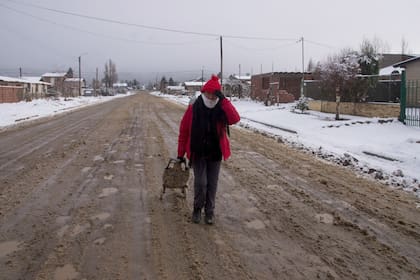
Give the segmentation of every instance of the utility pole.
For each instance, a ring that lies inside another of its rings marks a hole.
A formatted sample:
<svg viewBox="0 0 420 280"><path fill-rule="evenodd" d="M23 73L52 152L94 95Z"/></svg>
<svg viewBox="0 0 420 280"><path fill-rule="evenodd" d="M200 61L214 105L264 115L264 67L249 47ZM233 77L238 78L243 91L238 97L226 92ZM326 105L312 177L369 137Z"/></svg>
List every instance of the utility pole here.
<svg viewBox="0 0 420 280"><path fill-rule="evenodd" d="M96 76L94 88L94 96L97 96L97 87L99 82L98 79L98 69L96 66Z"/></svg>
<svg viewBox="0 0 420 280"><path fill-rule="evenodd" d="M79 67L79 96L81 96L81 56L78 57Z"/></svg>
<svg viewBox="0 0 420 280"><path fill-rule="evenodd" d="M222 36L220 36L220 55L221 59L220 64L220 71L221 75L220 80L221 78L221 85L223 90L223 49Z"/></svg>
<svg viewBox="0 0 420 280"><path fill-rule="evenodd" d="M204 66L202 66L201 76L202 86L204 85Z"/></svg>
<svg viewBox="0 0 420 280"><path fill-rule="evenodd" d="M19 78L22 78L22 69L20 66L19 71Z"/></svg>
<svg viewBox="0 0 420 280"><path fill-rule="evenodd" d="M239 64L239 73L238 77L240 80L241 74L241 64Z"/></svg>
<svg viewBox="0 0 420 280"><path fill-rule="evenodd" d="M260 66L260 74L262 74L262 63Z"/></svg>
<svg viewBox="0 0 420 280"><path fill-rule="evenodd" d="M304 94L304 82L305 78L304 61L304 38L303 36L296 42L301 42L302 44L302 73L301 90L301 96L305 95Z"/></svg>

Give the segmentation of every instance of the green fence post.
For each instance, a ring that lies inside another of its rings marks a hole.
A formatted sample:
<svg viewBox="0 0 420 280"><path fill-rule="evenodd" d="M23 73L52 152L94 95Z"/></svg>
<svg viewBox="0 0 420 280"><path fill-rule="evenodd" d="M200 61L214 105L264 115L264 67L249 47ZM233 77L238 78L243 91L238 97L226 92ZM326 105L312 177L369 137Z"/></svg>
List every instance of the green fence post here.
<svg viewBox="0 0 420 280"><path fill-rule="evenodd" d="M401 77L401 82L400 101L400 112L399 121L403 122L405 125L406 113L406 89L407 91L406 84L406 73L403 69Z"/></svg>

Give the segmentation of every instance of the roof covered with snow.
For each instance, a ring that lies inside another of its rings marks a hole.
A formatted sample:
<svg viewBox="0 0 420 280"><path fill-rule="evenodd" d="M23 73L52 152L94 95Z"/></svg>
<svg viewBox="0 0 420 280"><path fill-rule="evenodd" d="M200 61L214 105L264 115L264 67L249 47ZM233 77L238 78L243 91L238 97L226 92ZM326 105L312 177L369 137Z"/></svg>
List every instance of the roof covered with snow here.
<svg viewBox="0 0 420 280"><path fill-rule="evenodd" d="M29 81L17 78L4 76L0 76L0 81L8 82L23 83L29 83Z"/></svg>
<svg viewBox="0 0 420 280"><path fill-rule="evenodd" d="M387 66L389 67L386 67L379 69L379 75L389 75L397 73L397 74L401 74L403 68L399 67Z"/></svg>
<svg viewBox="0 0 420 280"><path fill-rule="evenodd" d="M249 75L244 75L238 76L240 75L234 75L235 78L239 80L246 80L244 81L249 80L251 80L251 76Z"/></svg>
<svg viewBox="0 0 420 280"><path fill-rule="evenodd" d="M43 77L37 77L25 76L20 78L23 80L25 80L32 84L38 84L51 85L51 83L49 83L41 81L41 78Z"/></svg>
<svg viewBox="0 0 420 280"><path fill-rule="evenodd" d="M67 78L63 81L68 82L79 82L79 81L83 82L85 80L82 78Z"/></svg>
<svg viewBox="0 0 420 280"><path fill-rule="evenodd" d="M115 83L114 82L113 87L126 87L129 85L126 83Z"/></svg>
<svg viewBox="0 0 420 280"><path fill-rule="evenodd" d="M41 76L43 77L64 77L67 73L52 72L50 73L46 73Z"/></svg>
<svg viewBox="0 0 420 280"><path fill-rule="evenodd" d="M184 86L203 86L204 84L204 82L198 81L187 81L183 83L186 85Z"/></svg>
<svg viewBox="0 0 420 280"><path fill-rule="evenodd" d="M167 86L167 89L172 90L185 90L185 87L183 86Z"/></svg>
<svg viewBox="0 0 420 280"><path fill-rule="evenodd" d="M411 63L420 59L420 56L416 56L418 57L414 57L401 62L397 63L392 66L396 67L404 67L406 64Z"/></svg>

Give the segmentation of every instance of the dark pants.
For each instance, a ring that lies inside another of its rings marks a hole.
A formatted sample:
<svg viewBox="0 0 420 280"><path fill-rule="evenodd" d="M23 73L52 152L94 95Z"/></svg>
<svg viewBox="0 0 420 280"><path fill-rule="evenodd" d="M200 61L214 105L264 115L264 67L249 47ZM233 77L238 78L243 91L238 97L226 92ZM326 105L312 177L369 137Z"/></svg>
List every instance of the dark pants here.
<svg viewBox="0 0 420 280"><path fill-rule="evenodd" d="M219 174L221 163L221 161L212 161L205 159L194 159L193 163L194 179L194 209L202 209L204 206L205 214L211 216L214 214L215 202Z"/></svg>

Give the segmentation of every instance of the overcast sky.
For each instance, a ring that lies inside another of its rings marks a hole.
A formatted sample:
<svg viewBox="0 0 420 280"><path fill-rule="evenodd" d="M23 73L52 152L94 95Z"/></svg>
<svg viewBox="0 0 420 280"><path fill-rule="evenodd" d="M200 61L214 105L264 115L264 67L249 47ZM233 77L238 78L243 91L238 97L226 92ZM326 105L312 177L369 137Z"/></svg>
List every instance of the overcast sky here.
<svg viewBox="0 0 420 280"><path fill-rule="evenodd" d="M420 55L419 18L420 0L356 0L350 1L328 0L215 0L211 1L181 0L168 1L158 0L74 0L70 1L56 0L0 0L0 36L1 40L0 63L0 75L17 76L21 66L25 75L38 75L48 71L65 71L71 66L77 75L79 55L82 59L82 75L92 77L97 66L101 77L106 59L112 59L116 64L120 78L135 78L144 81L153 77L162 76L180 78L200 76L203 68L206 76L220 71L220 48L219 35L223 36L224 74L242 74L276 71L302 71L302 45L298 40L303 36L305 68L310 57L316 61L323 61L327 56L349 47L357 50L364 38L381 40L383 51L400 54L402 38L407 42L409 52ZM104 19L97 20L76 16L69 13ZM184 32L167 32L156 28L175 30ZM249 37L258 37L266 39L249 39Z"/></svg>

